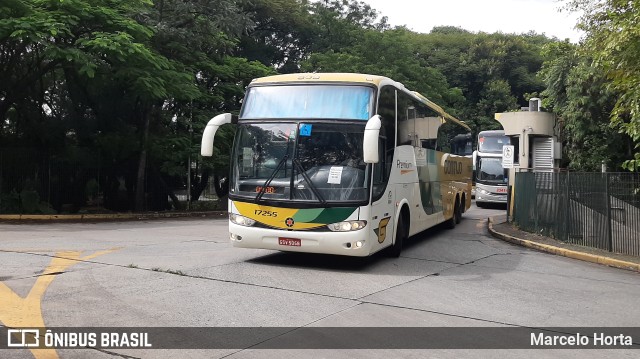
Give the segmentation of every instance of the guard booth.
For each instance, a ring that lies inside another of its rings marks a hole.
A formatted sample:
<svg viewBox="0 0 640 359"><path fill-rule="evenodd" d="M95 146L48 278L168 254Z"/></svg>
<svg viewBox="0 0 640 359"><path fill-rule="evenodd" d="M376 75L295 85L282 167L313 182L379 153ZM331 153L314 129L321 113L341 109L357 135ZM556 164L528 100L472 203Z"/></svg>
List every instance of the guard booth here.
<svg viewBox="0 0 640 359"><path fill-rule="evenodd" d="M529 102L529 107L524 107L518 112L495 113L495 118L502 126L506 135L510 137L511 146L503 146L503 166L509 169L509 196L507 217L511 218L513 211L514 198L517 194L514 188L517 172L553 173L555 169L559 168L562 152L561 143L558 141L560 130L555 114L542 111L540 98L532 98Z"/></svg>

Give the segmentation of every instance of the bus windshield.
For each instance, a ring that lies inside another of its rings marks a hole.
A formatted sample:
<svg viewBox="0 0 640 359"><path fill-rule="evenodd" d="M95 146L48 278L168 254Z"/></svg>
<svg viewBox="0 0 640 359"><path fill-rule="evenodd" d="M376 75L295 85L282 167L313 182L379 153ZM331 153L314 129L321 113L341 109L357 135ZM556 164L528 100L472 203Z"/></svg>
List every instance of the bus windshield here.
<svg viewBox="0 0 640 359"><path fill-rule="evenodd" d="M316 85L302 85L258 86L249 88L243 106L240 116L241 119L281 119L285 118L292 119L300 118L315 119L340 119L369 120L373 109L373 88L364 86L330 85Z"/></svg>
<svg viewBox="0 0 640 359"><path fill-rule="evenodd" d="M509 145L509 137L504 135L500 135L496 136L480 136L478 142L478 148L479 152L486 153L502 153L503 147L505 145Z"/></svg>
<svg viewBox="0 0 640 359"><path fill-rule="evenodd" d="M452 139L451 152L453 154L464 156L472 155L473 151L473 142L470 134L458 134Z"/></svg>
<svg viewBox="0 0 640 359"><path fill-rule="evenodd" d="M507 180L506 171L502 166L502 159L499 157L484 157L478 159L477 180L479 182L498 184L506 184Z"/></svg>
<svg viewBox="0 0 640 359"><path fill-rule="evenodd" d="M274 201L301 201L319 203L336 201L345 202L365 202L368 198L367 165L362 161L364 124L288 123L269 123L245 123L238 127L232 157L232 172L230 192L233 196L242 197L253 200Z"/></svg>

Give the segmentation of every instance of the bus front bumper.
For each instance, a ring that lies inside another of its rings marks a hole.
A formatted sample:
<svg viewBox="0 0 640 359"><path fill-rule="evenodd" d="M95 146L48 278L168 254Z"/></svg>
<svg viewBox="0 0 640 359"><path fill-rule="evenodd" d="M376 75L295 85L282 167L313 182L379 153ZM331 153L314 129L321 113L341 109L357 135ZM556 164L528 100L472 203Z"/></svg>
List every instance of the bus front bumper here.
<svg viewBox="0 0 640 359"><path fill-rule="evenodd" d="M479 191L476 192L476 196L475 199L477 204L477 202L488 203L502 203L506 204L507 202L507 194L504 194L482 193Z"/></svg>
<svg viewBox="0 0 640 359"><path fill-rule="evenodd" d="M371 254L371 240L368 235L368 226L360 230L348 232L324 232L302 231L292 231L242 226L229 222L230 240L234 247L262 249L307 253L317 253L363 257Z"/></svg>

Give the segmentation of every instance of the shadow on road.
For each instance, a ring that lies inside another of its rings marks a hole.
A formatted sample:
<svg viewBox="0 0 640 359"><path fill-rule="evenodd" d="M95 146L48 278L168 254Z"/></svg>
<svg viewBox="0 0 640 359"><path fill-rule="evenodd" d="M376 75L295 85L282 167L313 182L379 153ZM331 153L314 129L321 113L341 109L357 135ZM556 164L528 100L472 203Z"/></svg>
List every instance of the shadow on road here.
<svg viewBox="0 0 640 359"><path fill-rule="evenodd" d="M400 259L388 257L387 250L382 250L368 257L355 257L323 254L319 254L288 252L278 252L255 258L248 260L247 262L256 264L310 268L339 271L365 271L370 268L385 262L400 262ZM448 229L442 224L441 224L411 237L404 243L403 250L407 250L415 246L419 246L431 240L436 240L439 236L447 234Z"/></svg>
<svg viewBox="0 0 640 359"><path fill-rule="evenodd" d="M367 257L354 257L333 255L321 254L299 253L289 252L277 252L275 253L266 255L248 260L247 262L256 264L276 266L300 267L327 270L336 271L364 271L385 256L381 253L376 253L375 255Z"/></svg>
<svg viewBox="0 0 640 359"><path fill-rule="evenodd" d="M449 229L443 224L434 227L411 237L406 241L400 258L388 258L385 249L369 257L356 257L286 252L276 252L248 260L246 263L261 266L293 268L306 272L310 271L327 272L340 272L358 274L400 276L431 276L446 275L447 270L472 264L468 269L447 275L472 275L477 278L487 278L496 273L512 271L522 259L516 251L510 251L510 246L486 237L485 232L477 232L477 224L483 221L465 218L454 230ZM487 263L479 268L478 263L495 256L510 256L510 259L501 260L499 265Z"/></svg>
<svg viewBox="0 0 640 359"><path fill-rule="evenodd" d="M479 205L475 202L473 202L477 208L490 209L501 210L506 211L507 207L507 204L505 203L483 203Z"/></svg>

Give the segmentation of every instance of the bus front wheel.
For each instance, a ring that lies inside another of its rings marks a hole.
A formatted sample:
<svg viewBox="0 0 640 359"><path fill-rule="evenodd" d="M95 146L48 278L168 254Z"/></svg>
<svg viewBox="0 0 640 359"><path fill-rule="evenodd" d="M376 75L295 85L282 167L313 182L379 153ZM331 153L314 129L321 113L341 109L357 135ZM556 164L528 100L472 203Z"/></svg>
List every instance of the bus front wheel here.
<svg viewBox="0 0 640 359"><path fill-rule="evenodd" d="M390 257L397 258L399 257L401 253L404 240L406 236L404 223L402 215L400 216L397 223L395 240L392 246L389 247L389 251L388 253Z"/></svg>

